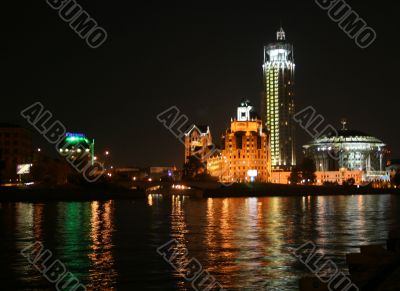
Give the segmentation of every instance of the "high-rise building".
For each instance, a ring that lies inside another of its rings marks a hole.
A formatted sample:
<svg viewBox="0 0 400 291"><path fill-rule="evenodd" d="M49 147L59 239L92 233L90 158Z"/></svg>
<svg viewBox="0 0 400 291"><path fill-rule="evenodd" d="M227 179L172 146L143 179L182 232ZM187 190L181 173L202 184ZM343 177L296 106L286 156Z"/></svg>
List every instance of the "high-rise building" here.
<svg viewBox="0 0 400 291"><path fill-rule="evenodd" d="M273 170L287 170L296 165L295 142L295 122L293 118L295 108L294 99L294 82L295 72L294 53L293 46L286 42L285 31L281 28L277 33L277 41L264 47L264 61L263 68L265 91L263 103L264 104L263 113L263 121L270 133L270 143L272 166Z"/></svg>
<svg viewBox="0 0 400 291"><path fill-rule="evenodd" d="M216 153L207 160L207 170L213 176L218 177L219 181L224 182L251 182L253 181L266 182L270 181L270 159L268 141L268 135L264 128L261 120L254 110L249 101L245 100L241 104L237 109L237 118L232 119L230 128L228 128L222 138L222 148L220 152Z"/></svg>

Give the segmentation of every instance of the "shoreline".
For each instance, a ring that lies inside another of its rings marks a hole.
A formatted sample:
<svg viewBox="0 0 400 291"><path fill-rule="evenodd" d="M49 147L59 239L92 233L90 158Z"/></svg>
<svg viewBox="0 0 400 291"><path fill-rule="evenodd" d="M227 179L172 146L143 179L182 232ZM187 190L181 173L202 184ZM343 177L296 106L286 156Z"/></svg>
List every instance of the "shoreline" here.
<svg viewBox="0 0 400 291"><path fill-rule="evenodd" d="M380 195L391 194L393 195L400 194L400 189L390 188L376 188L366 187L346 186L325 186L303 185L268 184L237 184L230 187L222 187L218 189L208 190L205 191L204 196L212 198L223 197L276 197L299 196L297 197L306 196L337 196L360 195Z"/></svg>
<svg viewBox="0 0 400 291"><path fill-rule="evenodd" d="M220 186L219 188L207 189L198 189L197 192L201 192L201 195L191 195L185 191L178 195L191 196L195 198L224 198L247 197L292 197L315 196L340 196L363 195L395 195L400 194L400 189L388 188L390 189L381 189L366 187L322 186L294 185L270 184L258 184L235 184L228 187ZM63 186L53 187L19 188L0 187L0 202L51 202L74 201L92 201L142 199L147 197L147 192L143 189L134 190L113 185L99 185L94 187Z"/></svg>
<svg viewBox="0 0 400 291"><path fill-rule="evenodd" d="M96 187L97 188L83 187L66 187L44 188L32 188L26 189L16 188L0 187L0 203L15 202L71 202L75 201L79 202L90 201L120 200L129 199L145 198L146 194L144 190L133 190L122 188L105 187L104 189Z"/></svg>

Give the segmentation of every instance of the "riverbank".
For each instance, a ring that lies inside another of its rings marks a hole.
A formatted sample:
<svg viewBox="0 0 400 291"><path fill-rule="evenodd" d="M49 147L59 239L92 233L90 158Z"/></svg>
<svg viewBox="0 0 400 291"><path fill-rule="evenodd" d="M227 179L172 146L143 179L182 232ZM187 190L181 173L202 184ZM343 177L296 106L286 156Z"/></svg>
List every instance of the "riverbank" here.
<svg viewBox="0 0 400 291"><path fill-rule="evenodd" d="M221 187L217 189L209 189L204 192L204 197L259 197L282 196L311 196L334 195L354 195L373 194L377 195L382 194L400 194L400 189L378 189L369 187L345 186L324 186L302 185L290 185L278 184L260 183L258 184L237 184L227 187Z"/></svg>
<svg viewBox="0 0 400 291"><path fill-rule="evenodd" d="M0 187L0 202L38 202L73 201L85 201L121 199L128 199L145 198L146 194L144 190L133 190L111 185L91 186L93 187L81 186L69 186L43 187L27 188L5 187Z"/></svg>
<svg viewBox="0 0 400 291"><path fill-rule="evenodd" d="M322 186L269 184L268 183L240 184L234 184L228 187L216 183L212 188L208 184L203 187L197 185L190 190L182 191L176 191L175 195L191 196L198 198L254 197L318 196L337 195L359 195L400 194L400 189L377 189L369 187ZM69 185L50 187L45 186L24 188L12 187L0 187L0 202L41 202L64 201L75 201L116 200L146 198L146 191L141 187L135 190L112 184L90 184L81 186ZM196 196L188 192L188 191L196 192Z"/></svg>

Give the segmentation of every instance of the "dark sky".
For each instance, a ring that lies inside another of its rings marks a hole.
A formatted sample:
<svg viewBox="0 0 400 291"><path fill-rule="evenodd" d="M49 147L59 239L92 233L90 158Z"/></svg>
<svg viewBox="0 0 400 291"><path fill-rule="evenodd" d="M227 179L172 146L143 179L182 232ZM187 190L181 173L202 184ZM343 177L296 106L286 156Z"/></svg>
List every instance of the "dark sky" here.
<svg viewBox="0 0 400 291"><path fill-rule="evenodd" d="M296 105L298 110L312 104L331 124L338 125L340 118L347 117L351 128L367 132L380 138L390 146L393 156L400 157L398 68L400 64L398 50L399 25L398 21L399 1L347 1L352 7L379 34L376 42L366 50L361 49L312 1L264 1L259 5L248 5L243 0L240 4L197 1L178 4L168 1L138 4L133 1L79 1L83 8L108 32L109 38L103 46L93 50L43 1L8 1L2 4L3 30L1 44L1 65L2 75L0 121L14 122L28 126L18 112L35 101L40 101L71 131L83 132L96 139L97 149L110 149L115 165L182 165L184 148L156 119L156 115L174 104L195 123L210 124L214 138L218 141L241 99L246 96L258 107L263 89L262 76L263 45L274 40L276 31L282 21L288 40L295 46L296 76ZM298 151L304 142L310 139L304 131L298 129ZM53 151L37 133L34 140L49 152Z"/></svg>

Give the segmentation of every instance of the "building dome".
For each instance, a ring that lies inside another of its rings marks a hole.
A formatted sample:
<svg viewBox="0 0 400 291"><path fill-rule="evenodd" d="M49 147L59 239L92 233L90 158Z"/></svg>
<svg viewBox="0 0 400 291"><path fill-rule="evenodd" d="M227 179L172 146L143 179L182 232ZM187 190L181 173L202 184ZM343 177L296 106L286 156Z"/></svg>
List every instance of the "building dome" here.
<svg viewBox="0 0 400 291"><path fill-rule="evenodd" d="M383 143L380 139L360 131L347 129L344 122L343 128L333 133L323 135L303 146L306 156L314 160L318 171L336 171L340 169L344 169L352 171L357 171L374 172L383 170L383 157L386 144Z"/></svg>
<svg viewBox="0 0 400 291"><path fill-rule="evenodd" d="M343 129L337 131L337 135L335 134L324 135L309 143L311 144L330 144L353 143L370 143L371 145L376 144L378 145L381 144L384 146L383 142L379 139L375 137L360 131L356 130L351 130Z"/></svg>

